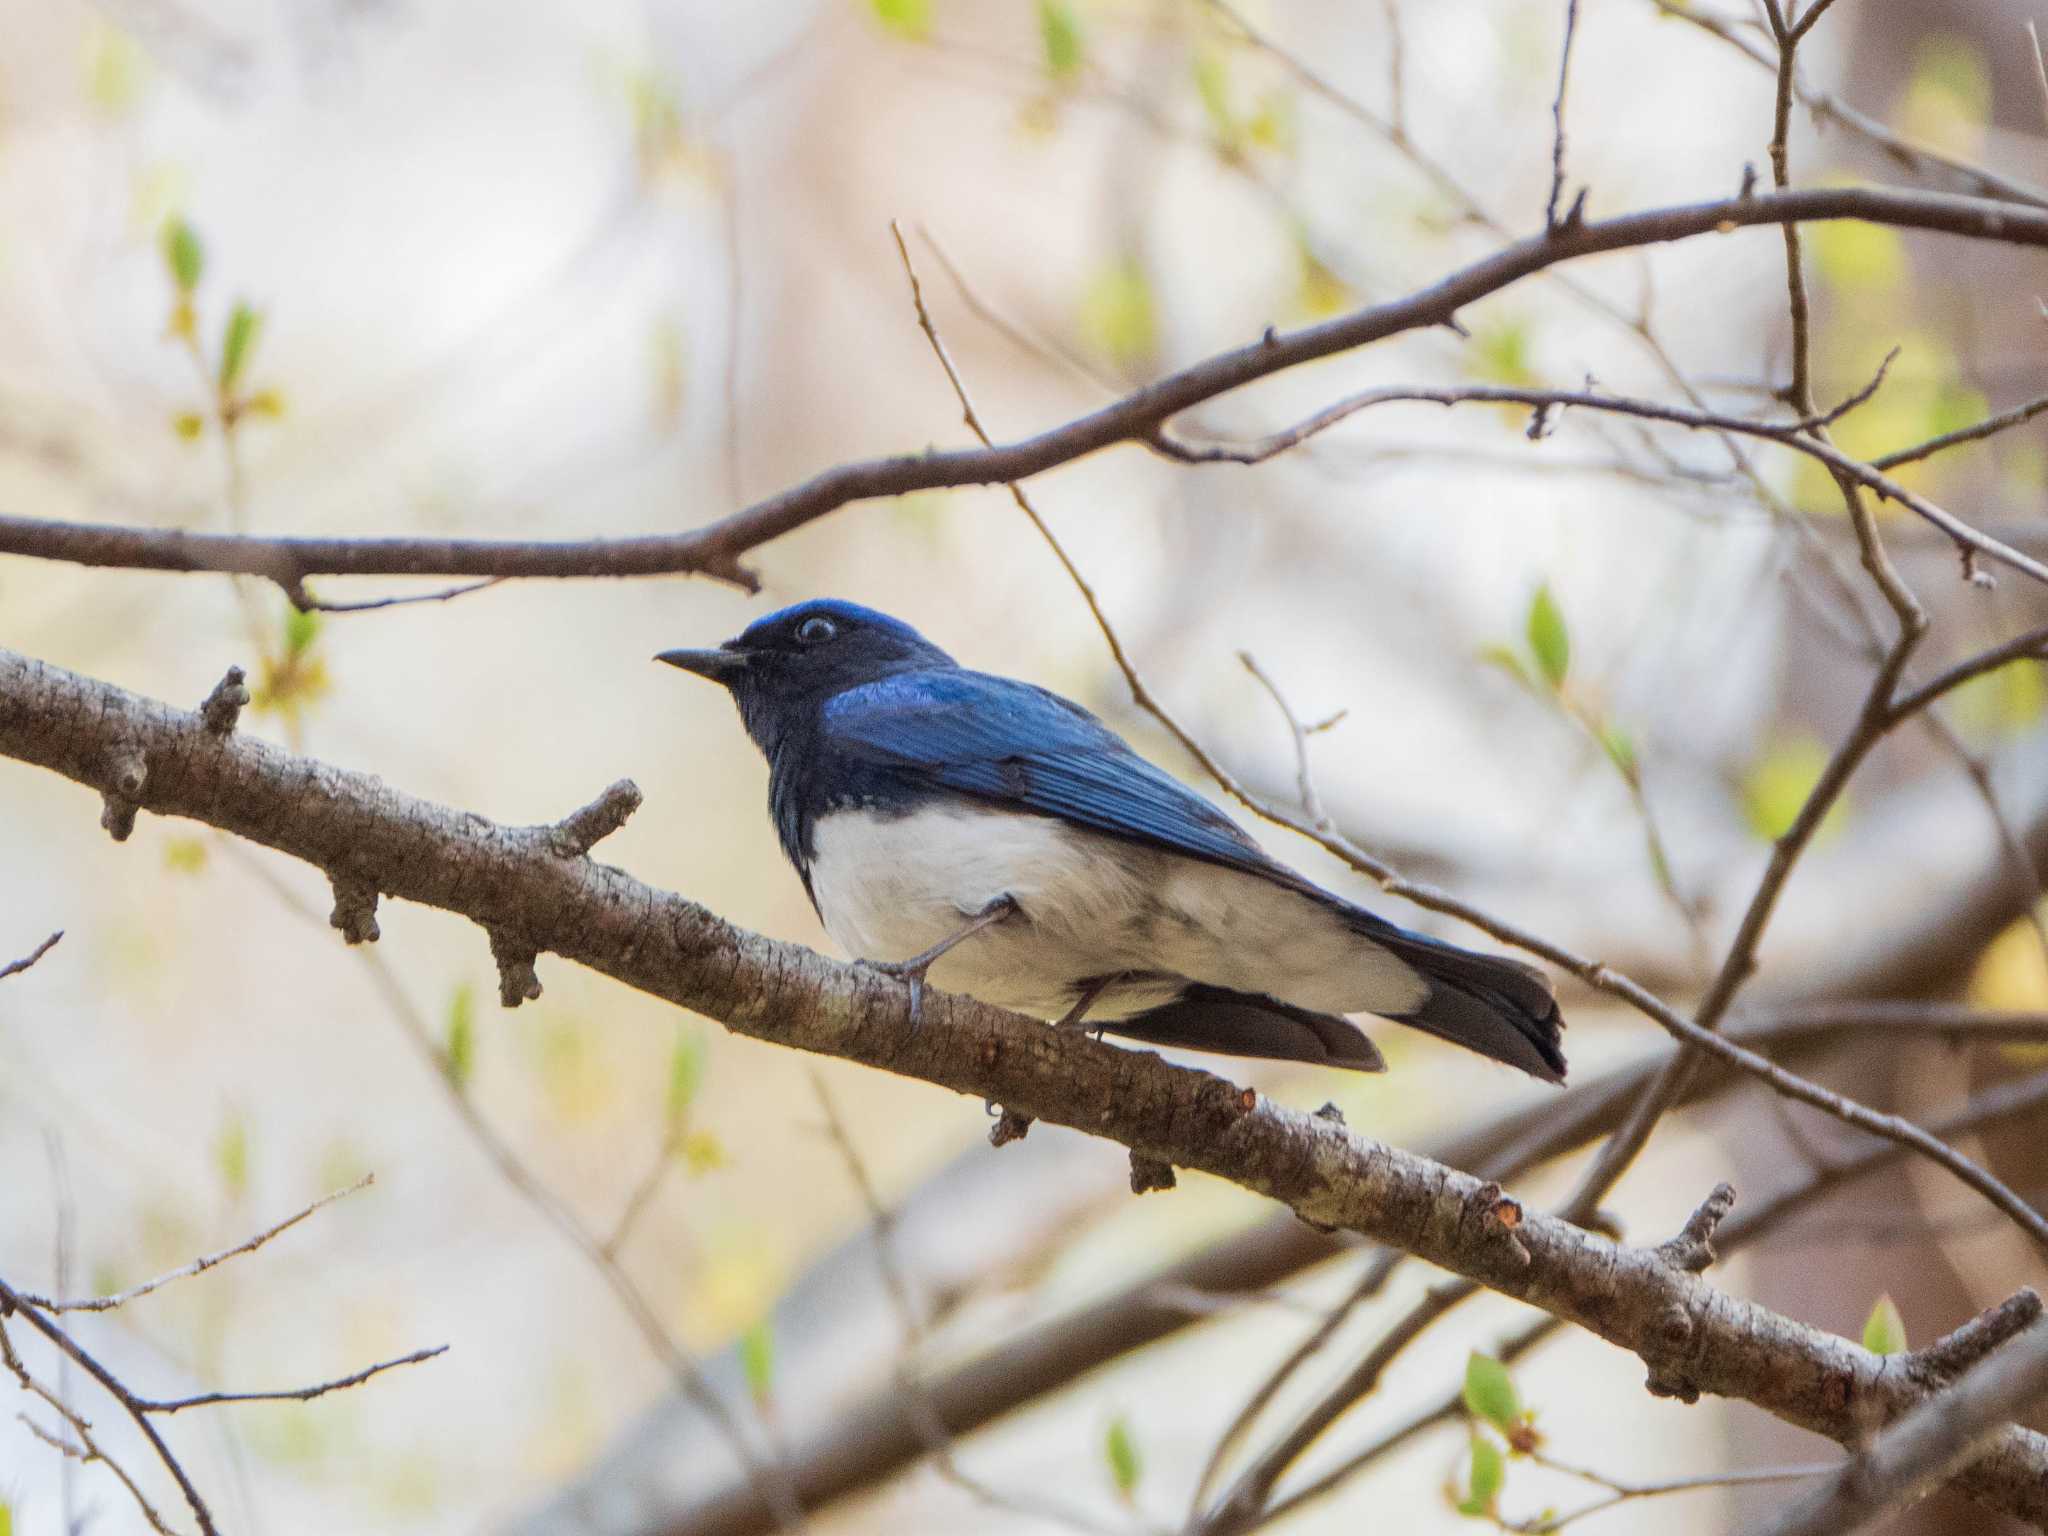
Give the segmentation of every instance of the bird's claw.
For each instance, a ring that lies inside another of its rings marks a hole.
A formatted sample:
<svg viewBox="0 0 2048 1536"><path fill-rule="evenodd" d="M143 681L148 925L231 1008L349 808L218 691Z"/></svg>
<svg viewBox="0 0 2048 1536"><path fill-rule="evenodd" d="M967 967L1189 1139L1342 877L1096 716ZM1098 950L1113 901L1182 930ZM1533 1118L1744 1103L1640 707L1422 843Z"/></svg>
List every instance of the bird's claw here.
<svg viewBox="0 0 2048 1536"><path fill-rule="evenodd" d="M878 973L905 981L909 994L909 1024L913 1035L922 1025L925 978L932 962L928 959L919 958L906 961L868 961L869 967Z"/></svg>

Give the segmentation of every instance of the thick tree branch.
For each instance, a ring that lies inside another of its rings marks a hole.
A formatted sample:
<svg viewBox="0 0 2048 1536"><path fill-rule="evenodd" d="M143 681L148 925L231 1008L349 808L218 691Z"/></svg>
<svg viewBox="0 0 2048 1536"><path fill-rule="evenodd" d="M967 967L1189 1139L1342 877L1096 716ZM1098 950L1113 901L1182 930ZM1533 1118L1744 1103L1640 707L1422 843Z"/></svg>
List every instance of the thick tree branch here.
<svg viewBox="0 0 2048 1536"><path fill-rule="evenodd" d="M1098 410L1033 437L993 447L898 455L843 464L704 527L680 533L564 541L430 538L278 537L51 521L0 515L0 552L99 567L241 574L270 579L297 603L311 604L304 581L326 575L430 576L460 578L627 577L695 573L751 587L755 579L739 564L743 554L850 503L926 490L1019 481L1117 444L1148 441L1177 414L1256 380L1408 331L1453 323L1461 309L1532 274L1577 258L1753 227L1850 218L2012 244L2048 246L2048 211L1993 200L1914 191L1858 187L1785 190L1633 213L1605 221L1570 223L1518 242L1416 293L1286 334L1271 329L1259 340L1174 372Z"/></svg>
<svg viewBox="0 0 2048 1536"><path fill-rule="evenodd" d="M910 1029L907 992L891 978L734 928L701 907L562 849L546 828L511 828L408 796L371 777L291 754L243 735L216 737L200 717L40 663L0 651L0 752L98 787L111 757L141 753L149 770L132 794L141 811L199 819L385 893L452 911L519 945L561 955L763 1040L880 1067L1115 1141L1162 1163L1211 1173L1281 1202L1307 1220L1356 1232L1538 1307L1639 1355L1665 1391L1736 1396L1844 1443L1917 1402L1936 1382L1840 1339L1719 1291L1650 1250L1622 1246L1562 1221L1530 1213L1504 1233L1498 1187L1402 1150L1367 1142L1325 1119L1292 1113L1218 1078L948 995L928 996L923 1029ZM2048 1525L2048 1439L2011 1427L1957 1483L1986 1504Z"/></svg>

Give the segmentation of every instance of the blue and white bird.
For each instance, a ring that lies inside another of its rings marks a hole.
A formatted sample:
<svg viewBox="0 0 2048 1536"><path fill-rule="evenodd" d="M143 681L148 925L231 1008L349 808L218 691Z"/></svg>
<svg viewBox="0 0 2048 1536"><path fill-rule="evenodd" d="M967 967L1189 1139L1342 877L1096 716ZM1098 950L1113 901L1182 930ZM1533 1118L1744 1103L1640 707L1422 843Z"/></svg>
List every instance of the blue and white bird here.
<svg viewBox="0 0 2048 1536"><path fill-rule="evenodd" d="M904 623L846 601L812 601L767 616L715 650L667 650L656 658L726 686L770 767L770 809L782 844L830 936L856 959L1009 1009L1156 1044L1377 1071L1385 1065L1371 1038L1343 1015L1361 1013L1398 1021L1555 1083L1564 1080L1560 1017L1548 982L1539 970L1404 930L1321 888L1269 856L1220 810L1146 761L1081 706L1024 682L967 670Z"/></svg>

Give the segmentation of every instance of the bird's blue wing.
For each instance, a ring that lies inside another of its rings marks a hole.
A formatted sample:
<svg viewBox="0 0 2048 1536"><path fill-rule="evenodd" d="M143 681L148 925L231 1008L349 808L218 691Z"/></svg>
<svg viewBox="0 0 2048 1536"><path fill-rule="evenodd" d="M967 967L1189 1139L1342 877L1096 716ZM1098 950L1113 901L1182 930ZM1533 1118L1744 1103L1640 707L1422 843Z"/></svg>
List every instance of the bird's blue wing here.
<svg viewBox="0 0 2048 1536"><path fill-rule="evenodd" d="M826 750L883 771L904 788L950 791L989 803L1060 819L1105 834L1295 884L1299 878L1270 858L1219 809L1134 753L1125 743L1079 706L1032 685L963 669L901 675L849 690L830 699L823 714Z"/></svg>

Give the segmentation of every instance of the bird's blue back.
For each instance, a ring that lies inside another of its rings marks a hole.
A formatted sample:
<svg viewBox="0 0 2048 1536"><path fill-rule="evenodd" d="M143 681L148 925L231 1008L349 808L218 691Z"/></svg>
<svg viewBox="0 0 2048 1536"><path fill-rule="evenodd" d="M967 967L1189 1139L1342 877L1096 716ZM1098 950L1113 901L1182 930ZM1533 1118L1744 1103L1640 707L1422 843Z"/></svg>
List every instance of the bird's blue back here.
<svg viewBox="0 0 2048 1536"><path fill-rule="evenodd" d="M1053 817L1105 835L1252 872L1291 885L1307 884L1270 858L1220 810L1142 758L1080 706L1030 684L956 667L898 674L842 691L824 702L817 736L802 755L810 759L799 771L810 788L807 805L787 805L800 825L783 825L807 856L810 821L829 810L858 804L880 812L908 811L939 797L962 796L1025 813Z"/></svg>

